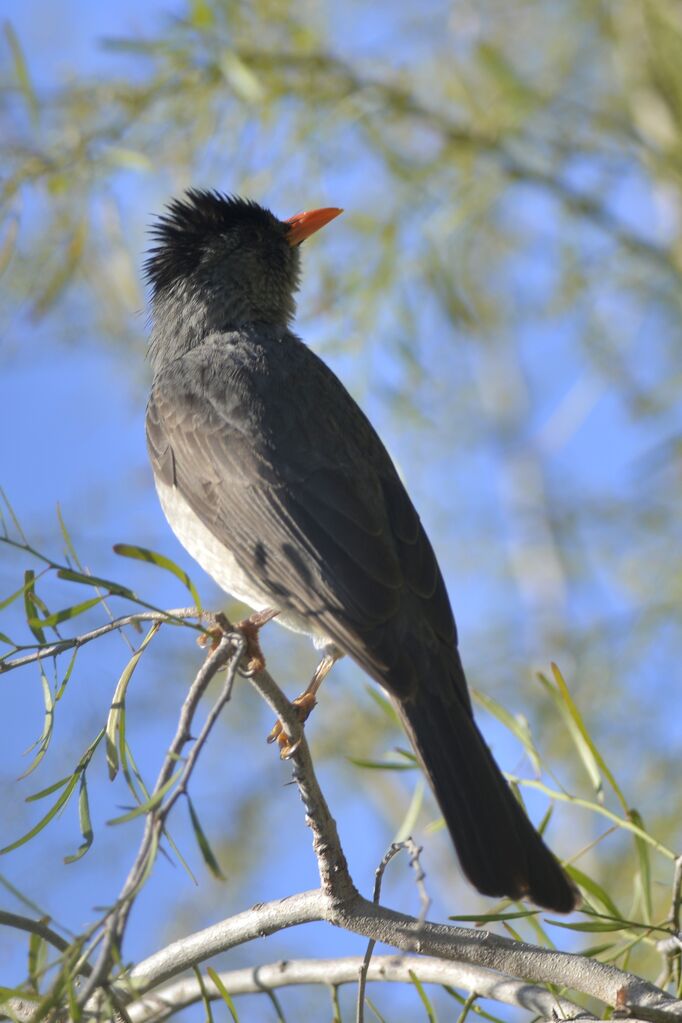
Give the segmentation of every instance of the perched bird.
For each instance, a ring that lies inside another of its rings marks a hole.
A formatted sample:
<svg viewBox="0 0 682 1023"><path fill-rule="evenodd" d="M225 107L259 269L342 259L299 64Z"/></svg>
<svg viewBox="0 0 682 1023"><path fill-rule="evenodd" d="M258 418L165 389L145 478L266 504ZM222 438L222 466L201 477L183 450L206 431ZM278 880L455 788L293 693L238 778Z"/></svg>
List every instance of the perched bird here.
<svg viewBox="0 0 682 1023"><path fill-rule="evenodd" d="M192 190L171 202L153 228L154 243L145 266L151 289L152 328L149 351L154 377L146 418L148 447L160 501L170 525L185 548L224 590L258 611L274 608L282 625L311 635L325 655L322 675L337 656L347 654L390 694L434 791L466 876L482 894L523 898L558 912L569 912L577 903L578 893L513 796L476 725L458 649L456 627L442 575L421 521L378 434L338 378L291 330L299 279L299 245L342 211L322 208L282 221L257 203L211 191Z"/></svg>

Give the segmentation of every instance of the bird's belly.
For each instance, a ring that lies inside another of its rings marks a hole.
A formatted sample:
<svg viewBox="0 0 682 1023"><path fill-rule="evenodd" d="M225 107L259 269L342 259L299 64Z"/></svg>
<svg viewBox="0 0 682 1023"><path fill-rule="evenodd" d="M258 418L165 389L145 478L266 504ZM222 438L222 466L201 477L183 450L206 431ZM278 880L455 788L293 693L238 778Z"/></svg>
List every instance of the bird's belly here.
<svg viewBox="0 0 682 1023"><path fill-rule="evenodd" d="M278 606L275 599L248 574L244 572L232 553L202 522L176 488L156 479L156 488L162 508L168 522L176 536L185 549L225 592L257 611ZM281 611L275 621L291 630L311 635L317 648L326 648L331 644L331 640L313 628L305 617L292 611L277 609Z"/></svg>

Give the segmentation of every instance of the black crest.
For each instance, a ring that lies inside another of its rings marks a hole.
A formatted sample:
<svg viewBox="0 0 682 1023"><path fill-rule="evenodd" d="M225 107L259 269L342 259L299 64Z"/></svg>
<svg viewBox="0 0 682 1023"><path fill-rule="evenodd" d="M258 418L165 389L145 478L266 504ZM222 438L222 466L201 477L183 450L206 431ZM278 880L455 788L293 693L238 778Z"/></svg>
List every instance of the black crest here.
<svg viewBox="0 0 682 1023"><path fill-rule="evenodd" d="M191 274L199 264L207 242L243 224L262 230L284 232L287 227L268 210L251 200L224 194L214 190L189 189L182 198L177 198L167 205L167 211L158 217L150 231L155 243L150 250L144 266L145 274L155 293L171 285L175 281Z"/></svg>

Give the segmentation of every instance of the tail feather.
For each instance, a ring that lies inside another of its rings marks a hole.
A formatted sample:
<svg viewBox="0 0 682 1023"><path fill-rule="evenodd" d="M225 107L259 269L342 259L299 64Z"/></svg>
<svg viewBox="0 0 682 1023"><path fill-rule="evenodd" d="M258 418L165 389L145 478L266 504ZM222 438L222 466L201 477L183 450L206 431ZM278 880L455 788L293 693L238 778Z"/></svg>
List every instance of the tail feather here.
<svg viewBox="0 0 682 1023"><path fill-rule="evenodd" d="M396 701L402 720L431 784L453 841L464 872L473 885L484 894L495 897L528 898L539 905L557 912L569 912L576 906L579 896L575 887L531 823L505 780L462 697L467 683L456 651L455 660L448 664L449 686L443 675L443 665L431 677L436 684L420 687L419 695L410 700Z"/></svg>

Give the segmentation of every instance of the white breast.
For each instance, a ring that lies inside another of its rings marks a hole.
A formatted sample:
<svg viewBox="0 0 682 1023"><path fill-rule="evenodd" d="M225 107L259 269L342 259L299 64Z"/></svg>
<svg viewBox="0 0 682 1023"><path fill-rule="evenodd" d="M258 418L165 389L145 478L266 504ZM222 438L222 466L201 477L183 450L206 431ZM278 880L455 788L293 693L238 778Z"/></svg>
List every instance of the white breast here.
<svg viewBox="0 0 682 1023"><path fill-rule="evenodd" d="M155 479L158 496L166 518L176 536L188 552L225 592L257 611L273 607L272 597L259 587L258 582L241 570L230 550L203 524L176 488ZM293 612L281 612L274 621L294 631L312 635L316 647L326 647L331 641L313 629L307 619Z"/></svg>

